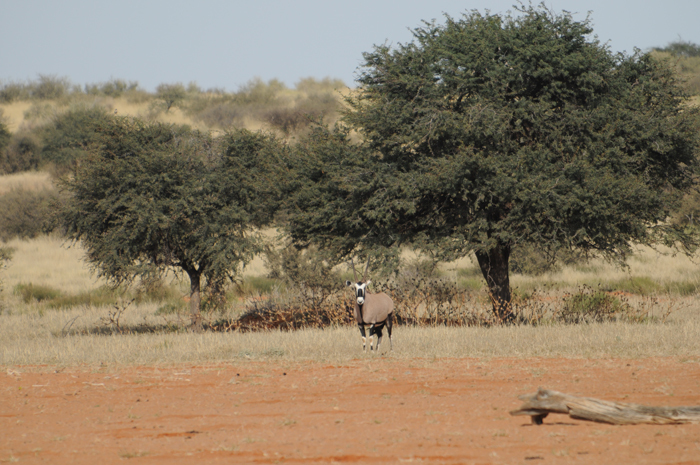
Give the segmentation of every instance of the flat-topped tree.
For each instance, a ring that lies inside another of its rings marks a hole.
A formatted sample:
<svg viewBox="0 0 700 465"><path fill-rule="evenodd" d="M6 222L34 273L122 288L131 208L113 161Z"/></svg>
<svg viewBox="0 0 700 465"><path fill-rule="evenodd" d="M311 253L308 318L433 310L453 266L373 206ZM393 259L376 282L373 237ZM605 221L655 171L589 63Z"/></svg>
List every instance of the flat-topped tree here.
<svg viewBox="0 0 700 465"><path fill-rule="evenodd" d="M262 249L261 239L254 228L270 222L275 209L276 185L267 178L270 170L269 157L277 157L276 142L270 137L245 131L231 132L218 139L184 128L126 118L116 118L113 122L101 128L99 143L62 186L71 194L61 207L59 216L69 238L82 243L87 253L87 258L99 274L116 283L129 282L136 277L178 269L187 274L191 282L190 302L194 329L201 329L200 292L203 282L213 283L233 276Z"/></svg>
<svg viewBox="0 0 700 465"><path fill-rule="evenodd" d="M683 247L694 247L696 238L664 221L680 200L680 194L690 188L698 168L698 109L687 106L685 96L667 65L639 52L631 56L613 53L593 36L589 18L579 22L568 13L556 14L541 6L526 6L506 15L472 12L415 29L411 43L379 46L365 55L356 91L351 94L344 122L364 136L364 152L375 152L355 169L335 173L339 180L310 180L321 192L325 186L345 192L350 217L325 227L345 243L375 241L383 245L409 243L440 250L440 256L455 259L474 252L492 297L496 317L503 321L510 320L509 256L515 245L530 244L552 253L565 247L624 261L632 244L674 243ZM296 224L296 237L310 239L304 221L317 228L311 234L325 235L317 226L334 219L320 214L328 207L320 204L318 219L309 208Z"/></svg>

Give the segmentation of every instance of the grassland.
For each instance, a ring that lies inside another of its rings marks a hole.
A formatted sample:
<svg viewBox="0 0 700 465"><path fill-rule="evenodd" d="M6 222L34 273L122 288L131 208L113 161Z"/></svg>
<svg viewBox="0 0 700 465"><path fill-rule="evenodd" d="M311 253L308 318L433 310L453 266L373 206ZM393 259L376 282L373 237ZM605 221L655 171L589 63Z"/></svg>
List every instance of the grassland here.
<svg viewBox="0 0 700 465"><path fill-rule="evenodd" d="M14 239L2 245L13 249L13 258L8 267L0 272L0 365L159 364L217 362L232 360L316 360L337 363L368 355L361 352L356 328L341 326L288 332L276 330L250 333L209 331L202 334L188 333L187 284L174 274L166 279L160 293L142 296L135 290L112 292L90 271L81 248L55 236L42 236L29 240ZM542 320L539 325L492 327L399 326L395 331L394 350L382 356L401 358L484 357L595 357L700 356L700 271L696 260L664 249L639 248L624 269L598 259L565 267L537 276L514 274L510 280L522 309L531 312L556 312L566 295L576 294L584 286L609 294L644 314L643 323L616 322L571 325ZM82 103L99 104L119 113L209 129L225 129L226 113L238 108L236 124L250 129L271 128L273 106L266 106L264 98L275 100L275 109L293 110L319 95L317 88L277 89L272 97L259 96L271 90L259 83L234 95L198 93L187 102L166 112L154 110L152 97L82 95ZM244 270L240 284L230 292L227 306L207 315L208 320L236 319L263 299L277 298L289 290L265 278L267 271L260 256ZM35 128L47 117L73 103L58 99L51 101L16 101L0 105L11 132ZM477 312L488 312L488 301L480 272L474 261L469 258L441 265L438 276L468 290ZM43 191L53 189L51 176L44 172L24 172L0 176L0 195L14 190Z"/></svg>
<svg viewBox="0 0 700 465"><path fill-rule="evenodd" d="M273 360L301 361L308 360L338 363L372 355L362 353L356 328L344 326L288 332L279 330L247 333L213 331L197 334L186 331L187 313L186 304L175 311L163 312L164 301L150 300L130 303L120 298L105 304L87 302L58 307L33 299L26 302L14 290L27 283L58 290L66 295L97 294L104 282L95 278L82 260L83 254L79 246L68 247L60 238L44 236L30 241L13 240L7 244L15 250L12 263L3 273L4 288L0 316L0 366L41 365L62 366L111 364L148 365ZM571 267L537 278L515 275L514 286L549 289L542 294L558 295L574 291L583 282L598 283L612 288L617 284L643 279L648 288L653 282L653 313L660 315L670 312L665 322L628 323L618 322L573 325L555 324L491 327L399 326L394 329L394 351L389 352L386 337L381 356L396 358L489 357L616 357L631 358L657 356L700 357L700 306L694 293L686 294L672 290L697 279L696 265L684 256L660 255L650 250L642 250L630 262L630 269L621 270L603 262L593 262L584 267ZM230 301L224 316L236 317L250 304L251 295L243 295ZM473 272L474 265L467 259L445 266L444 273L459 276ZM180 299L187 294L183 284L175 276L168 284L177 291L168 298ZM265 273L263 265L259 262L245 277L250 280ZM127 333L115 331L114 311L122 309L119 324ZM630 299L651 299L635 293Z"/></svg>

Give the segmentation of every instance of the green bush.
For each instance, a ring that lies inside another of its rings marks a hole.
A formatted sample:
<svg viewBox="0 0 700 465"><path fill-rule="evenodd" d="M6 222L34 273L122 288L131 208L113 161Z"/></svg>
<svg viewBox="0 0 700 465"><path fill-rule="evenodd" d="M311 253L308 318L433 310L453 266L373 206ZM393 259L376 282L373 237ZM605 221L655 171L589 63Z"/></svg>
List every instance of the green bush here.
<svg viewBox="0 0 700 465"><path fill-rule="evenodd" d="M31 122L33 127L40 126L47 123L52 117L56 115L57 109L56 105L53 102L39 101L32 103L32 104L23 114L24 120Z"/></svg>
<svg viewBox="0 0 700 465"><path fill-rule="evenodd" d="M511 272L527 275L538 276L556 269L556 263L552 257L549 257L537 247L527 244L514 248L511 253L509 264Z"/></svg>
<svg viewBox="0 0 700 465"><path fill-rule="evenodd" d="M266 83L259 78L255 78L250 81L241 87L234 97L237 104L242 105L248 105L263 106L271 104L277 99L279 94L287 88L283 83L275 78Z"/></svg>
<svg viewBox="0 0 700 465"><path fill-rule="evenodd" d="M332 296L342 288L342 278L332 264L327 261L325 254L314 246L304 250L298 250L290 244L278 250L269 248L265 255L266 264L270 272L268 278L283 281L290 291L298 295L303 308L318 309Z"/></svg>
<svg viewBox="0 0 700 465"><path fill-rule="evenodd" d="M0 111L0 156L4 151L11 141L12 135L5 121L2 108Z"/></svg>
<svg viewBox="0 0 700 465"><path fill-rule="evenodd" d="M683 296L689 296L697 294L700 290L700 283L696 280L691 280L687 281L674 282L665 284L663 288L666 293L678 295Z"/></svg>
<svg viewBox="0 0 700 465"><path fill-rule="evenodd" d="M173 107L179 107L187 96L187 91L182 83L178 83L174 84L161 84L156 87L156 98L160 100L164 108L166 113Z"/></svg>
<svg viewBox="0 0 700 465"><path fill-rule="evenodd" d="M39 75L38 82L32 82L29 86L31 97L40 100L52 100L59 99L69 94L72 86L67 77L59 77L55 75Z"/></svg>
<svg viewBox="0 0 700 465"><path fill-rule="evenodd" d="M551 272L557 271L561 265L569 265L582 264L587 262L587 258L578 252L562 248L552 251L545 251L538 247L532 244L521 244L513 249L510 256L509 264L511 272L533 276L539 276Z"/></svg>
<svg viewBox="0 0 700 465"><path fill-rule="evenodd" d="M209 127L217 127L223 129L227 129L242 124L246 113L245 109L231 102L220 102L204 108L196 114L195 119L201 121Z"/></svg>
<svg viewBox="0 0 700 465"><path fill-rule="evenodd" d="M60 309L81 306L100 306L113 305L118 302L118 297L117 292L110 288L104 286L99 288L74 295L67 295L59 290L49 286L30 283L20 283L15 286L13 290L14 294L20 296L24 303L29 303L33 301L45 303L48 308Z"/></svg>
<svg viewBox="0 0 700 465"><path fill-rule="evenodd" d="M14 82L9 82L0 86L0 102L5 103L11 103L18 100L25 100L29 99L29 92L27 87L25 84Z"/></svg>
<svg viewBox="0 0 700 465"><path fill-rule="evenodd" d="M155 274L148 278L141 278L140 282L136 290L135 299L137 303L144 302L181 301L182 294L176 289L166 284L162 278Z"/></svg>
<svg viewBox="0 0 700 465"><path fill-rule="evenodd" d="M96 84L85 84L85 93L89 95L102 95L115 98L121 96L127 92L132 92L138 90L138 82L130 82L128 83L120 79L113 79L107 82Z"/></svg>
<svg viewBox="0 0 700 465"><path fill-rule="evenodd" d="M46 285L37 285L30 283L26 284L20 283L15 286L13 290L13 294L20 296L25 303L28 303L34 301L40 302L55 299L63 295L61 291Z"/></svg>
<svg viewBox="0 0 700 465"><path fill-rule="evenodd" d="M87 155L87 150L98 141L98 132L101 127L105 126L112 117L104 106L97 105L79 105L55 116L50 123L39 131L43 144L41 151L41 166L51 166L58 174L62 174L74 166L77 161Z"/></svg>
<svg viewBox="0 0 700 465"><path fill-rule="evenodd" d="M7 266L11 259L14 252L14 249L10 247L0 247L0 272ZM2 276L0 276L0 292L3 288Z"/></svg>
<svg viewBox="0 0 700 465"><path fill-rule="evenodd" d="M648 295L656 293L662 290L662 286L654 281L650 278L645 276L635 276L609 283L605 286L608 290L625 292L640 295Z"/></svg>
<svg viewBox="0 0 700 465"><path fill-rule="evenodd" d="M700 45L684 41L677 41L671 43L665 47L659 48L655 48L653 54L658 58L667 59L675 70L682 83L683 88L691 95L700 95Z"/></svg>
<svg viewBox="0 0 700 465"><path fill-rule="evenodd" d="M236 286L236 293L240 296L244 296L254 294L270 294L281 285L280 280L262 276L250 276L243 279L241 283Z"/></svg>
<svg viewBox="0 0 700 465"><path fill-rule="evenodd" d="M323 93L330 93L347 87L343 81L339 79L334 79L327 77L320 80L310 77L301 79L301 80L295 84L295 89L308 94Z"/></svg>
<svg viewBox="0 0 700 465"><path fill-rule="evenodd" d="M615 321L617 317L629 312L629 305L622 302L617 297L600 290L596 290L585 286L580 289L578 293L567 296L563 301L563 305L558 315L558 320L568 324L595 323Z"/></svg>
<svg viewBox="0 0 700 465"><path fill-rule="evenodd" d="M0 240L5 241L15 238L27 239L34 238L50 229L51 213L51 204L56 198L56 192L51 190L34 191L21 189L15 189L0 195Z"/></svg>
<svg viewBox="0 0 700 465"><path fill-rule="evenodd" d="M0 151L0 173L4 173L9 174L13 173L38 169L41 163L41 151L42 145L40 137L34 132L23 131L13 135L4 151Z"/></svg>
<svg viewBox="0 0 700 465"><path fill-rule="evenodd" d="M97 289L73 295L66 295L62 294L46 300L48 308L62 309L80 306L87 306L98 307L118 304L119 299L116 292L109 288L105 287L101 287Z"/></svg>

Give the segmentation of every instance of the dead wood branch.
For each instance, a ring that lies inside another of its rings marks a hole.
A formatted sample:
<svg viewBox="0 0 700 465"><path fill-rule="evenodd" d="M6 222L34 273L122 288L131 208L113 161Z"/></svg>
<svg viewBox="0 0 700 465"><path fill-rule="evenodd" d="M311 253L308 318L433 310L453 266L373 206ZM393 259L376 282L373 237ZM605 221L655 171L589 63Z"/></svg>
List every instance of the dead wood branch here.
<svg viewBox="0 0 700 465"><path fill-rule="evenodd" d="M530 415L533 424L540 425L549 413L555 413L568 414L571 418L619 425L646 424L667 424L700 423L700 406L684 407L657 407L635 404L614 402L582 397L578 397L555 391L539 388L536 394L518 396L525 403L518 409L510 412L511 415Z"/></svg>

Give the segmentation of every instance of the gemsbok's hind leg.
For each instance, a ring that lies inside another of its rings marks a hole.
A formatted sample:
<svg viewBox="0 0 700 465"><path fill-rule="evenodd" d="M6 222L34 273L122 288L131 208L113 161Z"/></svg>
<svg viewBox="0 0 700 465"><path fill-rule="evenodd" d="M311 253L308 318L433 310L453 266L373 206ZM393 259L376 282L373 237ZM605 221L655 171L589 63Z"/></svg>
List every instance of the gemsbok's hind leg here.
<svg viewBox="0 0 700 465"><path fill-rule="evenodd" d="M375 327L375 332L379 338L377 338L376 349L378 353L379 349L383 335L383 325L381 325L376 328Z"/></svg>
<svg viewBox="0 0 700 465"><path fill-rule="evenodd" d="M389 314L386 323L388 336L390 344L390 350L393 350L392 336L393 318L393 314Z"/></svg>
<svg viewBox="0 0 700 465"><path fill-rule="evenodd" d="M366 351L366 333L365 328L363 324L360 324L358 325L361 333L362 339L362 345L363 351ZM370 340L370 347L371 345L371 338Z"/></svg>

